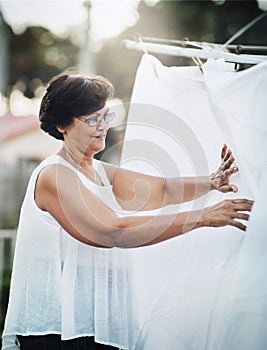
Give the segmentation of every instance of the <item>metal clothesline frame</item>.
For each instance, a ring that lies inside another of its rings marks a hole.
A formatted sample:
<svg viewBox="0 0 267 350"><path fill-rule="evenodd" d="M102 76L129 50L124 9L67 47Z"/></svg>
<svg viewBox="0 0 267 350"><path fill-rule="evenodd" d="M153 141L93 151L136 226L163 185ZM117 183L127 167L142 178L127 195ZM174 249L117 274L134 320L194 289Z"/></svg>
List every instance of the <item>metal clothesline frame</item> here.
<svg viewBox="0 0 267 350"><path fill-rule="evenodd" d="M267 46L252 45L232 44L222 44L206 42L192 41L186 38L182 40L165 39L161 38L149 37L145 37L141 36L142 41L147 42L165 44L170 44L181 45L182 47L191 46L197 48L211 48L223 50L225 51L225 49L230 50L234 50L236 54L240 54L243 52L247 51L262 52L266 52L267 54Z"/></svg>
<svg viewBox="0 0 267 350"><path fill-rule="evenodd" d="M191 41L187 39L181 40L174 40L145 37L139 34L136 41L125 39L122 44L129 49L133 49L147 53L154 53L165 54L173 56L191 57L201 69L201 59L216 58L214 59L222 58L227 62L243 64L257 64L263 61L267 60L267 55L243 54L240 53L249 50L260 52L263 52L267 50L267 46L245 45L233 45L231 43L242 35L257 23L267 16L267 11L265 11L240 29L224 44L219 44ZM231 49L236 51L236 53L229 52ZM183 46L179 48L177 45ZM192 46L193 48L187 47Z"/></svg>
<svg viewBox="0 0 267 350"><path fill-rule="evenodd" d="M150 53L165 54L172 56L178 56L191 58L193 57L197 57L201 59L205 59L212 58L216 59L223 58L227 62L237 63L244 64L257 64L266 60L267 60L267 55L243 54L239 54L226 52L222 49L228 46L217 44L210 44L204 45L205 43L198 43L198 44L202 44L201 48L196 48L180 47L172 45L147 42L142 41L146 38L143 38L143 36L141 41L130 40L125 38L122 43L124 47L128 49L132 49L146 53ZM192 43L189 45L197 46L197 43L198 42L193 42L181 41L180 44L186 43L187 44ZM263 51L267 47L262 47L261 47ZM162 39L155 39L159 41Z"/></svg>

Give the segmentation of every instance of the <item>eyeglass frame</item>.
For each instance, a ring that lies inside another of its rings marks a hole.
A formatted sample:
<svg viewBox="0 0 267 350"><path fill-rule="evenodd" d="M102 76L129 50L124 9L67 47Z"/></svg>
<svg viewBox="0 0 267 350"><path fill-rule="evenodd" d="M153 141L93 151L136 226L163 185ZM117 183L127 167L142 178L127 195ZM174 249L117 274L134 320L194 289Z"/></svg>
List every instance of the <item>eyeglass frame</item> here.
<svg viewBox="0 0 267 350"><path fill-rule="evenodd" d="M110 112L108 113L103 115L99 114L97 114L93 117L89 118L78 117L74 117L84 122L91 127L95 127L101 123L103 119L107 126L114 118L115 118L116 114L115 112ZM108 122L106 119L108 116Z"/></svg>

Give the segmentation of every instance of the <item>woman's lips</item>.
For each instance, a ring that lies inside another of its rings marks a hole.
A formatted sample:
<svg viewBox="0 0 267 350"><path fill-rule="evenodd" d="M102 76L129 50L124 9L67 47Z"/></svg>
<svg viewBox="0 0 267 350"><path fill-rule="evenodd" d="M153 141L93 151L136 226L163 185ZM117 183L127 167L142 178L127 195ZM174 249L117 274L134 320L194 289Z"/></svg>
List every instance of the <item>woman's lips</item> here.
<svg viewBox="0 0 267 350"><path fill-rule="evenodd" d="M98 135L94 136L94 138L101 139L103 139L107 136L104 134L100 134L102 135Z"/></svg>

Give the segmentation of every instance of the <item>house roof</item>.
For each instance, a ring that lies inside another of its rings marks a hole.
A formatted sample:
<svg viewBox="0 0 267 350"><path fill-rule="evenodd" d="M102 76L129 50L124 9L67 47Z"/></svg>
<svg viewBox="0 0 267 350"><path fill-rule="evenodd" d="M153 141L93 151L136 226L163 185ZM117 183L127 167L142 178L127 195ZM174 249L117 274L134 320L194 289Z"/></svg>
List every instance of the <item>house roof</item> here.
<svg viewBox="0 0 267 350"><path fill-rule="evenodd" d="M4 116L0 117L0 142L6 141L17 137L22 135L39 129L40 128L40 124L37 116L26 116L16 117L9 112L7 112Z"/></svg>

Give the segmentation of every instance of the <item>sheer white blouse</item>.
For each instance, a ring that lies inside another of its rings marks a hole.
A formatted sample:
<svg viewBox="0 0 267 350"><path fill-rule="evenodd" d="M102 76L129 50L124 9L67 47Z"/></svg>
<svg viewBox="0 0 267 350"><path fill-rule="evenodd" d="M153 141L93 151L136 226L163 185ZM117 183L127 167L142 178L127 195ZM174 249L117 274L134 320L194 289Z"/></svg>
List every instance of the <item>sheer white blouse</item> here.
<svg viewBox="0 0 267 350"><path fill-rule="evenodd" d="M134 300L130 278L131 270L131 251L116 248L110 249L97 248L83 244L68 234L50 214L39 209L34 201L34 191L37 177L41 170L48 165L58 163L62 164L72 169L88 188L97 195L116 211L122 212L112 192L112 187L109 182L103 167L99 161L95 160L93 164L101 176L104 186L97 186L59 156L53 155L44 160L35 170L30 179L21 211L17 237L11 282L9 303L3 335L3 349L16 350L19 346L16 335L61 334L63 340L84 336L94 336L96 341L105 344L109 344L122 349L131 349L135 332L134 309Z"/></svg>

